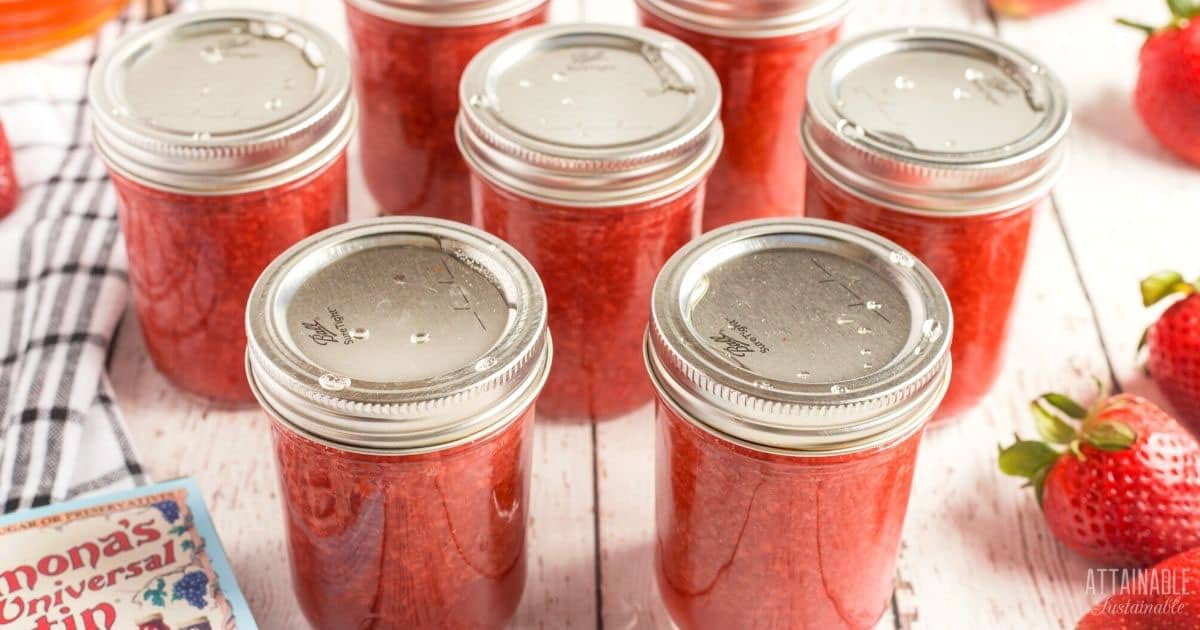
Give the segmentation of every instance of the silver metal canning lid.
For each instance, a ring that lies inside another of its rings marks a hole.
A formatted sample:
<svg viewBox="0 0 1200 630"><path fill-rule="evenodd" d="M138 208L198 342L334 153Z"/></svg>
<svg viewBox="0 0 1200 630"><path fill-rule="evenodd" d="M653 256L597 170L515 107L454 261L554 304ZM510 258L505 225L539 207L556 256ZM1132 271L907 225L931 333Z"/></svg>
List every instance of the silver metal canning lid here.
<svg viewBox="0 0 1200 630"><path fill-rule="evenodd" d="M346 0L352 5L362 10L388 20L417 26L446 27L470 26L497 22L519 16L546 4L550 0Z"/></svg>
<svg viewBox="0 0 1200 630"><path fill-rule="evenodd" d="M953 325L948 297L927 267L893 243L864 230L837 223L811 219L769 219L732 225L709 233L687 245L668 261L655 283L646 352L649 372L663 397L693 421L729 439L760 449L809 455L840 454L886 445L921 428L940 402L949 378L949 347Z"/></svg>
<svg viewBox="0 0 1200 630"><path fill-rule="evenodd" d="M847 190L882 205L919 213L970 215L1013 209L1033 203L1048 193L1065 159L1065 138L1071 118L1066 89L1041 63L1019 50L988 37L954 30L920 28L883 31L842 43L823 55L811 72L807 91L808 107L802 130L804 149L813 168Z"/></svg>
<svg viewBox="0 0 1200 630"><path fill-rule="evenodd" d="M720 36L740 38L766 38L801 34L834 27L844 19L853 5L852 0L636 0L641 8L669 22L694 31Z"/></svg>
<svg viewBox="0 0 1200 630"><path fill-rule="evenodd" d="M697 52L675 39L648 29L592 24L533 27L502 38L477 55L465 70L460 87L461 108L457 130L459 145L474 170L494 184L536 200L570 206L615 206L654 200L685 189L707 175L721 150L722 134L719 120L720 88L715 72Z"/></svg>
<svg viewBox="0 0 1200 630"><path fill-rule="evenodd" d="M536 398L548 372L551 352L544 290L531 265L511 247L493 236L459 223L417 217L376 219L332 228L305 239L277 258L258 279L247 305L248 371L253 389L265 408L278 420L311 438L345 449L384 453L406 453L438 449L488 434L518 417Z"/></svg>
<svg viewBox="0 0 1200 630"><path fill-rule="evenodd" d="M122 41L98 61L90 77L89 94L95 144L110 166L125 176L155 188L191 194L228 194L269 188L301 178L332 161L347 145L354 127L355 107L350 91L350 73L347 55L327 33L306 21L265 12L241 10L216 10L180 14L156 20Z"/></svg>

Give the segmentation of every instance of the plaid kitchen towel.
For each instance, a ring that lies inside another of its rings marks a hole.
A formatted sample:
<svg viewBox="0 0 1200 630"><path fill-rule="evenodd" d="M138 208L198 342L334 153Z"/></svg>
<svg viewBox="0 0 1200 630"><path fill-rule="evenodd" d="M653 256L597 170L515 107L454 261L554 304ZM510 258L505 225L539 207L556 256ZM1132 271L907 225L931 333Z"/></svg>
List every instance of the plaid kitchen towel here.
<svg viewBox="0 0 1200 630"><path fill-rule="evenodd" d="M105 366L112 338L127 301L128 281L123 241L119 237L114 195L102 163L91 146L86 101L86 78L97 56L133 27L170 9L165 0L134 0L120 17L109 22L95 35L31 61L0 64L0 119L6 127L22 192L18 210L0 222L0 403L0 512L9 512L96 492L123 489L147 482L114 401Z"/></svg>

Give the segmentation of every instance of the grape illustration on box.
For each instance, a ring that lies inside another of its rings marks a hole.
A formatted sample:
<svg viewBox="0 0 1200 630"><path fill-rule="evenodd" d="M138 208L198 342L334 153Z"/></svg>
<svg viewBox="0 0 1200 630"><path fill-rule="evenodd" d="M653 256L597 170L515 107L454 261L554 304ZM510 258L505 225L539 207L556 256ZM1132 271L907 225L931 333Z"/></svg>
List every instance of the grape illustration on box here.
<svg viewBox="0 0 1200 630"><path fill-rule="evenodd" d="M29 630L257 630L222 550L196 485L189 478L95 499L88 499L0 516L0 629Z"/></svg>

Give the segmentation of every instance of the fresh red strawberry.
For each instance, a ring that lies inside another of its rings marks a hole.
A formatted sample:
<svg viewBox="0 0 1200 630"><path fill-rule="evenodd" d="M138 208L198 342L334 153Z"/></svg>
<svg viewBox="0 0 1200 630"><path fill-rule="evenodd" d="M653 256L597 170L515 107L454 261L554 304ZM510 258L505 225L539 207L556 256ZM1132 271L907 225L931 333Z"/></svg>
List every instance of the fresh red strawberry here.
<svg viewBox="0 0 1200 630"><path fill-rule="evenodd" d="M11 150L2 124L0 124L0 219L13 211L17 205L19 190L16 179Z"/></svg>
<svg viewBox="0 0 1200 630"><path fill-rule="evenodd" d="M1145 31L1148 37L1139 54L1140 68L1134 98L1135 106L1144 123L1154 137L1165 147L1179 156L1195 164L1200 164L1200 20L1192 20L1200 11L1200 3L1195 0L1167 0L1173 16L1168 26L1156 28L1125 20L1118 20L1123 24Z"/></svg>
<svg viewBox="0 0 1200 630"><path fill-rule="evenodd" d="M1194 630L1200 626L1200 547L1174 556L1135 576L1127 576L1123 584L1113 584L1108 586L1114 593L1095 607L1078 622L1077 630Z"/></svg>
<svg viewBox="0 0 1200 630"><path fill-rule="evenodd" d="M1069 5L1073 4L1078 0L989 0L989 5L995 13L1009 17L1022 18L1035 16L1055 11Z"/></svg>
<svg viewBox="0 0 1200 630"><path fill-rule="evenodd" d="M1148 371L1167 397L1182 423L1189 427L1193 434L1200 436L1200 296L1197 292L1197 285L1185 282L1179 273L1167 271L1152 275L1140 282L1144 306L1151 306L1170 296L1185 296L1169 306L1154 324L1146 330L1140 346L1146 349Z"/></svg>
<svg viewBox="0 0 1200 630"><path fill-rule="evenodd" d="M1200 545L1200 443L1167 414L1148 400L1129 394L1104 397L1089 411L1062 394L1046 394L1031 403L1038 429L1044 441L1022 440L1000 451L999 464L1003 473L1027 478L1038 494L1046 521L1053 534L1069 548L1108 567L1144 567Z"/></svg>

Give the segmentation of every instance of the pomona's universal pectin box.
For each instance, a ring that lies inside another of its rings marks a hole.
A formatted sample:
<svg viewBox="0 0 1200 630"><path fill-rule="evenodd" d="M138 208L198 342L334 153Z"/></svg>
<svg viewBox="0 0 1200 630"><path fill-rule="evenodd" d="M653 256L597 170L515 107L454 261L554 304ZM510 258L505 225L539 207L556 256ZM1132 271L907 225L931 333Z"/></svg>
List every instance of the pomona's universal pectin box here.
<svg viewBox="0 0 1200 630"><path fill-rule="evenodd" d="M234 578L196 484L189 478L97 498L91 498L0 516L0 630L254 630L258 629Z"/></svg>

